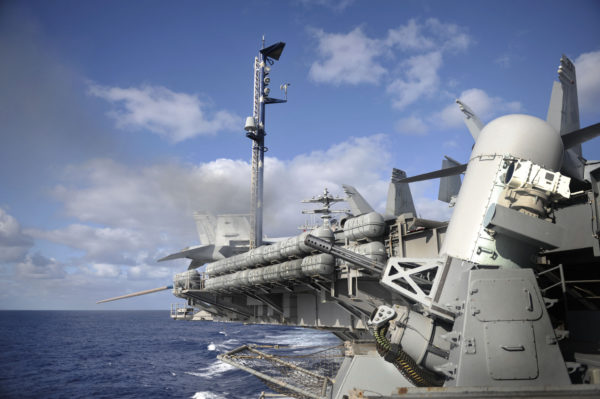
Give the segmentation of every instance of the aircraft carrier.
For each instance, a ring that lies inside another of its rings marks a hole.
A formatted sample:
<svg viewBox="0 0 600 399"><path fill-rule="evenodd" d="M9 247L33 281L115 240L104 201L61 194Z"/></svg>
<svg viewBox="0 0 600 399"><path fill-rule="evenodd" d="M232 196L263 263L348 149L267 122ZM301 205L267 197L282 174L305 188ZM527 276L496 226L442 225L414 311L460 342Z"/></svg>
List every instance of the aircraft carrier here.
<svg viewBox="0 0 600 399"><path fill-rule="evenodd" d="M319 226L295 236L265 241L262 231L262 201L265 105L286 102L288 85L282 85L286 99L270 98L270 67L279 60L285 44L281 42L261 49L254 62L254 92L253 115L246 120L247 137L252 141L251 215L195 215L202 243L162 259L190 258L189 270L174 275L172 293L187 302L183 310L174 310L175 318L189 318L190 309L204 312L198 318L221 322L264 323L329 330L345 343L339 347L301 348L242 346L219 356L221 360L257 376L279 394L302 398L431 397L600 397L600 202L600 163L582 158L581 144L600 135L600 124L580 128L575 67L568 58L562 56L546 119L520 114L503 116L484 125L467 105L457 100L475 144L467 163L444 158L441 170L409 178L401 169L392 170L385 212L376 212L352 185L343 185L348 210L338 210L339 219L333 219L334 205L342 200L326 191L306 202L321 205L310 211L321 216ZM433 178L440 179L439 199L454 207L450 221L425 220L418 217L408 183Z"/></svg>

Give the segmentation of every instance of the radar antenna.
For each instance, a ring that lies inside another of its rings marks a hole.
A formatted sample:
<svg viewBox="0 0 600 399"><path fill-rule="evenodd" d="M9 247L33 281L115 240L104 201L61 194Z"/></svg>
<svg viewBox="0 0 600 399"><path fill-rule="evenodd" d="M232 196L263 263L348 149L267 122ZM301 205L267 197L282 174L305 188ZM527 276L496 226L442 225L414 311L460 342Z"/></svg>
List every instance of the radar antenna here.
<svg viewBox="0 0 600 399"><path fill-rule="evenodd" d="M339 202L343 202L346 200L338 196L334 197L329 193L327 188L325 188L323 194L300 202L305 203L320 203L324 205L320 208L309 210L303 210L301 214L320 214L323 221L323 226L329 227L331 224L331 214L336 213L350 213L350 210L345 209L343 210L332 210L330 209L333 204Z"/></svg>

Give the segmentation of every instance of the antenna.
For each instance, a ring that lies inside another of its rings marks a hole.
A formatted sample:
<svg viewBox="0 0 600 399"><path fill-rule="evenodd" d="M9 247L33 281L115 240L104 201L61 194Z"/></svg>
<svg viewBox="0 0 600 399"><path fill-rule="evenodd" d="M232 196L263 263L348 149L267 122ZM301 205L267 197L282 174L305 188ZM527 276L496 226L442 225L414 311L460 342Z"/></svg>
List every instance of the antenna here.
<svg viewBox="0 0 600 399"><path fill-rule="evenodd" d="M309 210L303 210L301 214L320 214L323 221L323 226L329 227L332 216L330 215L333 213L350 213L350 210L332 210L330 209L333 204L339 202L345 202L345 200L339 197L333 197L329 192L327 188L325 188L323 194L312 198L307 200L302 200L301 203L319 203L323 206L320 208Z"/></svg>
<svg viewBox="0 0 600 399"><path fill-rule="evenodd" d="M271 81L270 76L271 67L280 57L285 46L285 42L279 42L264 48L264 34L262 40L262 47L254 61L254 89L253 116L247 117L245 125L246 136L252 140L251 198L251 212L252 216L250 242L250 249L262 246L263 196L264 154L266 150L264 137L266 136L265 123L265 104L287 103L287 84L285 88L285 99L277 99L269 97L270 91L269 85Z"/></svg>

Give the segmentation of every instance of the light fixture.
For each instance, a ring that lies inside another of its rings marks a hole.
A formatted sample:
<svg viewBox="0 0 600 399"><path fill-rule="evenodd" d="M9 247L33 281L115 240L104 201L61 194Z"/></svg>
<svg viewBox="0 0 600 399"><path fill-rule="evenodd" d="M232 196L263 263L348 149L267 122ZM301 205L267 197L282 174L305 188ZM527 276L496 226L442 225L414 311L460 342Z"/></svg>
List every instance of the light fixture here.
<svg viewBox="0 0 600 399"><path fill-rule="evenodd" d="M249 115L246 119L246 121L244 129L249 132L257 131L255 130L257 129L254 117L250 116Z"/></svg>

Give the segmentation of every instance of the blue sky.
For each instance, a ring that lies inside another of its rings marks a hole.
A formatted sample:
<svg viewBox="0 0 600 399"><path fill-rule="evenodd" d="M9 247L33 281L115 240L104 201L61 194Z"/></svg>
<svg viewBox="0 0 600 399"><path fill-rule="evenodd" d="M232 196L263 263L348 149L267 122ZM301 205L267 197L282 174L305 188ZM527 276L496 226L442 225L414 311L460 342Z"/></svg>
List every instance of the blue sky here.
<svg viewBox="0 0 600 399"><path fill-rule="evenodd" d="M341 183L355 185L376 208L383 209L391 168L402 168L411 176L438 168L444 155L466 162L473 142L453 102L459 96L486 122L507 113L525 113L544 118L561 53L570 57L577 66L582 127L599 122L600 112L600 2L510 1L497 2L301 0L291 1L156 2L88 1L7 1L0 6L0 309L166 309L175 299L169 292L97 306L98 299L168 284L173 273L186 269L186 262L158 264L154 260L198 241L191 213L196 210L220 213L248 212L250 141L244 136L243 121L252 108L252 65L264 33L267 45L281 40L287 43L280 61L273 66L271 87L276 97L279 84L290 82L288 104L267 106L267 137L265 233L270 236L291 235L302 221L300 199L320 193L324 187L342 196ZM422 217L445 219L451 214L446 204L437 201L437 181L410 185ZM584 145L584 157L600 160L600 139Z"/></svg>

